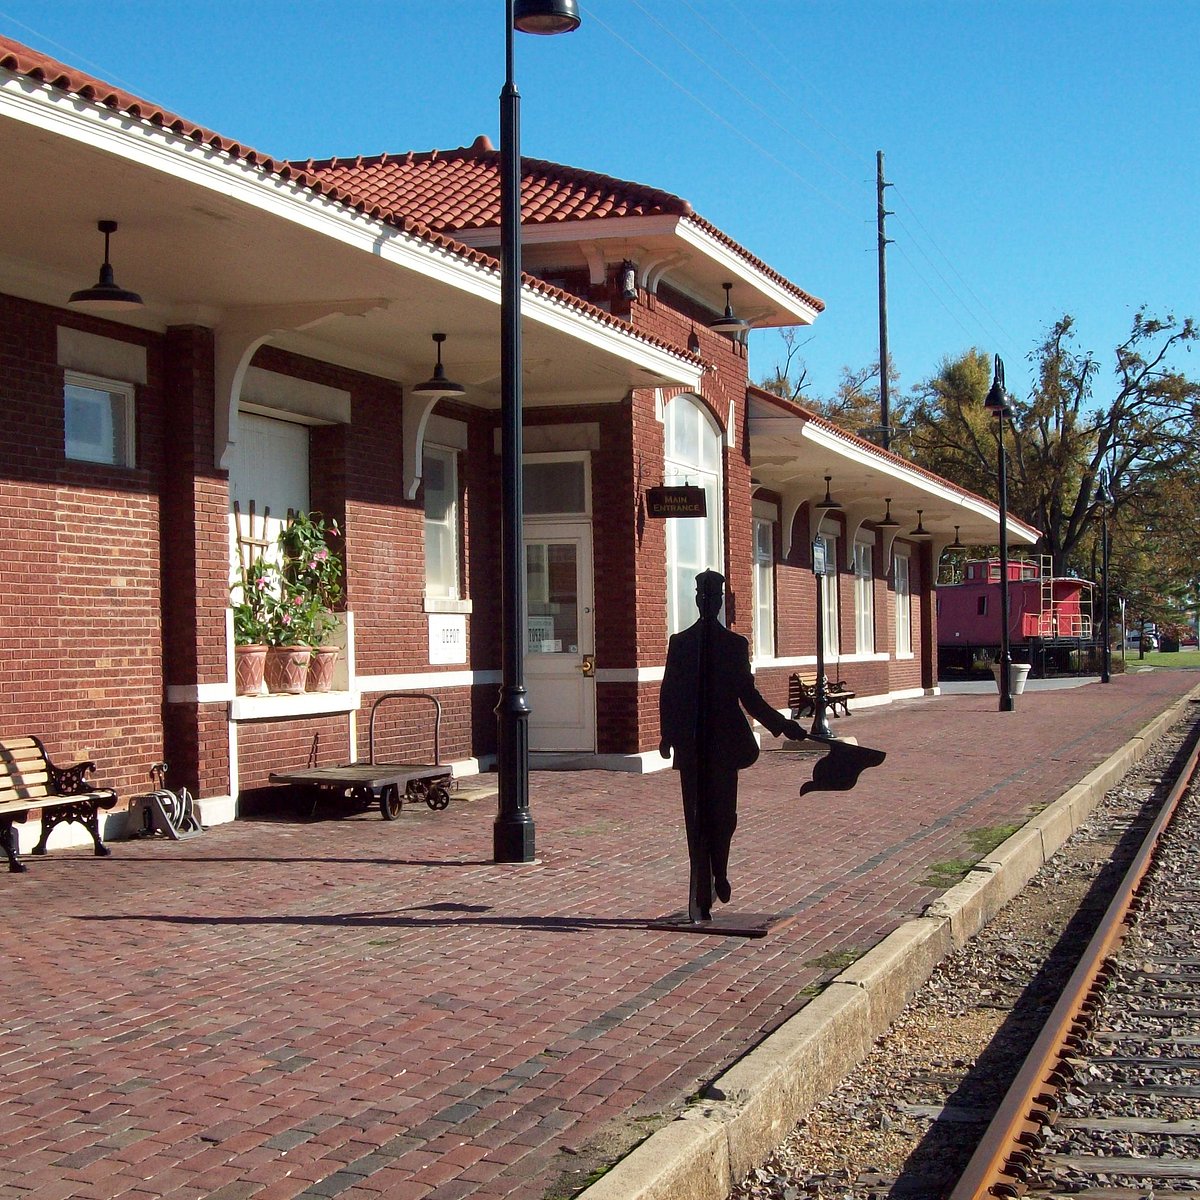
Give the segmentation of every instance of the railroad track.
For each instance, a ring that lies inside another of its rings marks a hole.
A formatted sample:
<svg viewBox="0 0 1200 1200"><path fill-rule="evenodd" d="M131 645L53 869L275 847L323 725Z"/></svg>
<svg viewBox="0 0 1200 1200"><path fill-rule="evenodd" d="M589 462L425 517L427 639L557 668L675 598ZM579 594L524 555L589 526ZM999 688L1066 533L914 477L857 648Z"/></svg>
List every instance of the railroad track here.
<svg viewBox="0 0 1200 1200"><path fill-rule="evenodd" d="M1197 774L1200 745L1197 741L1084 955L949 1200L1018 1197L1039 1200L1067 1196L1106 1200L1200 1196L1200 778Z"/></svg>

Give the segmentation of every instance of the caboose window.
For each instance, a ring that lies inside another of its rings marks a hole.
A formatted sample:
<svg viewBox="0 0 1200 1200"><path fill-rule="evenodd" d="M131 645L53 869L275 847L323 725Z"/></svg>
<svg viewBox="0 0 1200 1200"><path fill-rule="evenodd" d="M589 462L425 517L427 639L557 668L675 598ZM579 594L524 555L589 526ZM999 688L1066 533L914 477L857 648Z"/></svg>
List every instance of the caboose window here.
<svg viewBox="0 0 1200 1200"><path fill-rule="evenodd" d="M978 597L977 604L977 611L978 615L983 616L987 614L987 595L982 595Z"/></svg>

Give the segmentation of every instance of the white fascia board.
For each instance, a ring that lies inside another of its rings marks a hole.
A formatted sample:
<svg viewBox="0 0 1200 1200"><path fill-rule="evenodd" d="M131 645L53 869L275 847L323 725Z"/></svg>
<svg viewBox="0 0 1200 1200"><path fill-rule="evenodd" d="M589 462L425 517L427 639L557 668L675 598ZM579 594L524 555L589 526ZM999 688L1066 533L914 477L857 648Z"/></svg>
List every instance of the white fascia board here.
<svg viewBox="0 0 1200 1200"><path fill-rule="evenodd" d="M675 235L681 218L673 215L599 218L522 226L521 237L522 243L528 245L585 242L604 240L627 240ZM498 228L490 227L486 229L457 231L453 235L456 240L473 247L498 245L500 236Z"/></svg>
<svg viewBox="0 0 1200 1200"><path fill-rule="evenodd" d="M222 151L159 127L9 72L0 72L0 117L19 120L57 136L64 137L284 219L447 284L483 296L498 288L498 274L393 226L368 218L337 202Z"/></svg>
<svg viewBox="0 0 1200 1200"><path fill-rule="evenodd" d="M792 314L800 324L813 324L820 310L804 301L737 253L728 245L687 219L680 219L675 233L680 239L699 250L721 267L732 281L739 279L765 296L777 307Z"/></svg>
<svg viewBox="0 0 1200 1200"><path fill-rule="evenodd" d="M523 297L522 312L524 317L536 319L546 326L571 335L615 356L622 361L646 370L663 380L695 390L699 389L704 373L702 365L683 360L665 349L630 335L620 328L598 318L571 308L552 298L534 291L527 291ZM657 386L649 382L644 386Z"/></svg>
<svg viewBox="0 0 1200 1200"><path fill-rule="evenodd" d="M365 215L289 180L170 131L5 71L0 73L0 119L14 119L151 169L281 218L451 287L500 304L500 275L498 267L468 262L452 251ZM702 370L629 333L547 296L525 291L522 297L523 316L604 349L622 360L689 387L698 387Z"/></svg>

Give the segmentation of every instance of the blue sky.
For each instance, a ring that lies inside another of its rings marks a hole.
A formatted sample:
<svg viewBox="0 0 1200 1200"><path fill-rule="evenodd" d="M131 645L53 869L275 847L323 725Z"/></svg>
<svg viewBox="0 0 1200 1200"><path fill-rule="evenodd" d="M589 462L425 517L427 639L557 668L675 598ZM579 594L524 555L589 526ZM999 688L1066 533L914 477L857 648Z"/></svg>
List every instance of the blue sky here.
<svg viewBox="0 0 1200 1200"><path fill-rule="evenodd" d="M516 78L522 93L523 152L659 187L677 194L761 258L828 304L803 346L813 391L832 392L842 366L860 367L878 356L875 235L875 153L884 150L888 192L890 349L905 389L932 374L943 358L975 345L1005 357L1009 390L1025 393L1031 378L1025 357L1059 314L1077 317L1081 345L1108 358L1138 309L1200 317L1200 94L1195 78L1200 2L916 2L865 0L580 0L585 23L569 37L518 37ZM0 0L0 31L274 156L292 158L459 146L483 132L498 142L497 98L503 75L502 0L361 0L356 4L271 0L243 2ZM761 378L783 354L778 333L752 339L752 374Z"/></svg>

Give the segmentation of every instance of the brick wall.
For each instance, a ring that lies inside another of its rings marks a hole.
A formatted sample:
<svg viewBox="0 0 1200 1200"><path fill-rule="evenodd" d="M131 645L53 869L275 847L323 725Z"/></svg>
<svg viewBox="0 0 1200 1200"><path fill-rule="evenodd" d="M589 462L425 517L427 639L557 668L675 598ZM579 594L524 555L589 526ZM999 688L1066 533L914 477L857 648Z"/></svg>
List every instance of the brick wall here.
<svg viewBox="0 0 1200 1200"><path fill-rule="evenodd" d="M5 547L4 586L0 596L0 656L6 666L0 696L0 727L6 735L34 733L42 737L53 760L66 764L85 757L97 761L96 780L124 792L143 789L149 764L163 756L161 704L163 670L158 492L163 463L162 376L158 341L151 335L8 296L0 296L0 537ZM137 458L133 470L66 461L64 447L63 371L57 364L57 328L60 324L143 346L148 351L148 381L136 391Z"/></svg>

